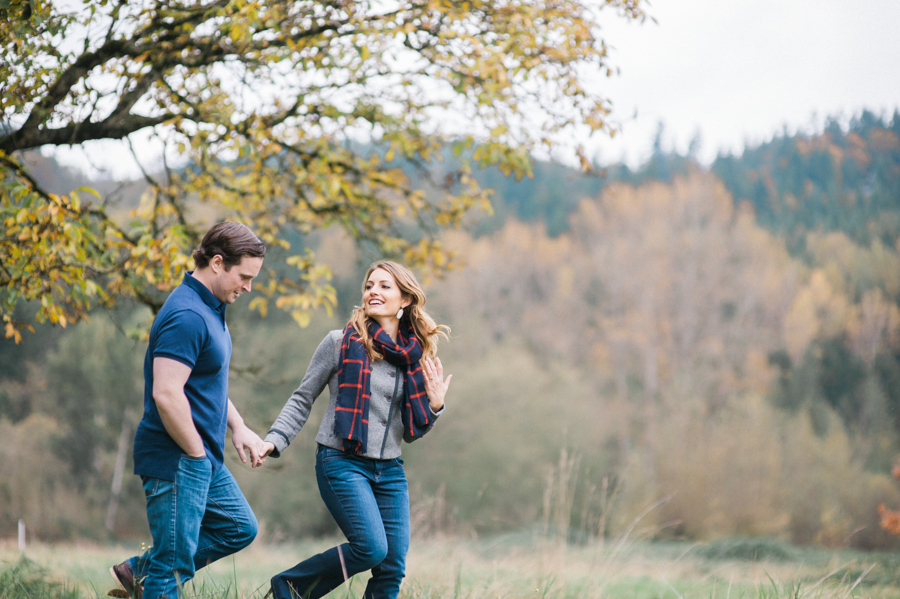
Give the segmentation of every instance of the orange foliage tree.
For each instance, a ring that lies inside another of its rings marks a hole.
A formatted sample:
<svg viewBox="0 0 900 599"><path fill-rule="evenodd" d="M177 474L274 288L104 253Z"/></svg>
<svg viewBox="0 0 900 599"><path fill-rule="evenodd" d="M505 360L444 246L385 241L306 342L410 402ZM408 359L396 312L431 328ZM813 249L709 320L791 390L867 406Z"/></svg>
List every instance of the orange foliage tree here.
<svg viewBox="0 0 900 599"><path fill-rule="evenodd" d="M900 535L900 511L890 510L883 503L878 506L879 515L881 516L881 521L880 523L883 530L895 535ZM900 480L900 462L893 468L892 473L894 477Z"/></svg>

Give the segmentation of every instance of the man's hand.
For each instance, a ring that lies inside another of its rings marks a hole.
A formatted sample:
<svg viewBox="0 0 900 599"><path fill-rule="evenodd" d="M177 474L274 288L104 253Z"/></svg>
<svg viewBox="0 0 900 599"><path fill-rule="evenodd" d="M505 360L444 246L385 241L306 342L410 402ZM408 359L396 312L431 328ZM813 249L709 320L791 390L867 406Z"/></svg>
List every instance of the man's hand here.
<svg viewBox="0 0 900 599"><path fill-rule="evenodd" d="M232 442L235 447L242 462L247 464L247 458L245 450L250 452L251 466L255 468L262 465L265 460L263 452L263 442L261 438L247 426L242 424L232 428Z"/></svg>
<svg viewBox="0 0 900 599"><path fill-rule="evenodd" d="M251 465L254 468L262 465L265 461L263 451L263 441L258 435L246 426L242 418L230 398L228 400L228 408L227 423L232 432L232 441L238 453L239 457L244 464L248 461L244 450L250 451Z"/></svg>

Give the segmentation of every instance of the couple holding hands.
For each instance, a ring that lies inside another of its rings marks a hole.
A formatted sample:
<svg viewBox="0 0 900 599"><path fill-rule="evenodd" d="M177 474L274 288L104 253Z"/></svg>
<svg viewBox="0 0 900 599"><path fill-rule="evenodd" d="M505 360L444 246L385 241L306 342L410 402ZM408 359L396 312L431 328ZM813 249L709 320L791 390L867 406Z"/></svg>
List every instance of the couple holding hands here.
<svg viewBox="0 0 900 599"><path fill-rule="evenodd" d="M313 403L327 385L330 395L328 408L317 433L316 474L320 494L348 542L311 557L272 577L269 592L276 599L319 598L361 571L372 570L364 595L366 599L396 598L404 573L410 534L408 487L400 455L402 441L411 442L429 431L442 411L451 376L444 378L442 365L436 354L438 336L447 336L448 327L436 324L424 309L426 295L412 273L404 266L386 260L371 265L364 278L361 302L343 330L331 331L319 345L302 380L263 439L247 427L227 393L231 341L224 308L250 289L263 264L265 246L245 225L226 221L212 227L193 254L196 270L186 273L183 282L172 292L153 322L144 367L144 412L133 442L135 471L142 478L153 545L145 554L132 557L110 569L120 591L134 599L177 599L183 586L199 569L250 544L259 530L254 514L224 462L226 427L231 429L233 443L242 461L259 467L267 457L278 458L306 423Z"/></svg>

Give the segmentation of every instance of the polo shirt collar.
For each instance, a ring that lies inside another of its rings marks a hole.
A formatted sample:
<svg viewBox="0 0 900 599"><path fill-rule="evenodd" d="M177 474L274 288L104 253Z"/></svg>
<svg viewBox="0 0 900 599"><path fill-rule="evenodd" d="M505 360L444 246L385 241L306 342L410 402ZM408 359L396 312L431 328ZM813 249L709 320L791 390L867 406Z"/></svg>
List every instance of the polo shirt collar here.
<svg viewBox="0 0 900 599"><path fill-rule="evenodd" d="M206 286L192 276L194 271L186 271L183 282L196 292L207 305L214 311L220 314L224 320L225 311L227 304L218 300Z"/></svg>

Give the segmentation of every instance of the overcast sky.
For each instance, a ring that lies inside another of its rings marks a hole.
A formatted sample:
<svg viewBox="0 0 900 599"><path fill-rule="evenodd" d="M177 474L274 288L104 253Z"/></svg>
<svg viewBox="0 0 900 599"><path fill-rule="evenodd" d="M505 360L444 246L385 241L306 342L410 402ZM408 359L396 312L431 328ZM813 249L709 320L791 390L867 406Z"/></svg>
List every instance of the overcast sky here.
<svg viewBox="0 0 900 599"><path fill-rule="evenodd" d="M792 132L819 127L827 116L851 117L865 108L890 116L900 105L900 0L653 0L646 10L657 22L634 23L610 18L605 26L605 38L612 47L611 61L622 72L605 83L623 133L612 140L599 138L591 143L605 163L625 157L632 164L648 156L659 121L665 124L664 143L683 152L698 131L702 140L700 158L708 162L721 150L739 152L746 142L763 142L786 127Z"/></svg>
<svg viewBox="0 0 900 599"><path fill-rule="evenodd" d="M826 116L851 117L866 108L888 116L900 107L900 0L653 0L646 10L653 19L642 24L615 17L609 10L604 23L604 38L611 47L610 64L620 69L620 75L597 81L614 104L613 119L620 124L620 133L614 138L598 137L588 141L589 152L605 164L623 159L635 166L648 156L659 122L665 124L664 147L684 152L696 134L701 136L699 159L708 163L720 151L740 152L745 142L759 143L786 128L791 132L819 127ZM138 176L119 144L112 150L102 145L89 151L92 163L111 168L113 176ZM60 150L57 157L70 164L86 165L83 156Z"/></svg>

